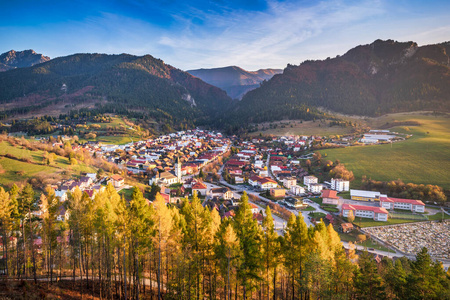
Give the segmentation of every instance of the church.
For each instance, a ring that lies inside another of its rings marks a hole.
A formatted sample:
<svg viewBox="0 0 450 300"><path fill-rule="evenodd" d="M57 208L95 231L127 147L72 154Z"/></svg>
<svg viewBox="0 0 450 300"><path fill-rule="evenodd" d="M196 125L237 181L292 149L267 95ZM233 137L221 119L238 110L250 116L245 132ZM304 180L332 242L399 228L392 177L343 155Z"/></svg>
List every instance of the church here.
<svg viewBox="0 0 450 300"><path fill-rule="evenodd" d="M182 174L181 167L181 163L179 159L179 157L178 156L175 165L174 172L170 172L166 171L162 172L158 172L154 177L149 180L149 185L151 185L154 183L158 185L164 185L169 186L173 184L180 183L182 183L182 177L181 179Z"/></svg>

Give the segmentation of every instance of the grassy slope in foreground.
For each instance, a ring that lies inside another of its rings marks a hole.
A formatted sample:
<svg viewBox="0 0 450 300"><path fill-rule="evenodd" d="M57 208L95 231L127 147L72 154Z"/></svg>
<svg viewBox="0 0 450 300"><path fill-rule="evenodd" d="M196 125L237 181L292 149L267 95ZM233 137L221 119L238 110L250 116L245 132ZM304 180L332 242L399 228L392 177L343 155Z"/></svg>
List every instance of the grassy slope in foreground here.
<svg viewBox="0 0 450 300"><path fill-rule="evenodd" d="M32 178L41 175L41 177L51 177L56 179L61 177L61 173L65 171L70 171L70 173L79 175L82 172L96 172L94 168L87 166L83 163L79 162L75 165L70 165L68 158L60 156L57 156L53 164L49 166L43 163L44 152L40 150L33 151L26 149L21 146L14 147L8 141L2 141L0 144L0 166L2 167L2 171L0 174L0 185L5 186L10 185L14 183L18 184ZM28 158L30 162L26 162L4 157L7 154L11 154L19 159Z"/></svg>
<svg viewBox="0 0 450 300"><path fill-rule="evenodd" d="M386 181L401 179L406 183L427 184L437 185L450 190L450 118L446 115L435 116L427 114L397 114L381 118L372 123L370 127L375 128L387 122L398 121L415 121L420 122L421 126L405 126L395 127L390 130L414 135L410 139L390 145L358 146L339 149L329 149L321 151L322 155L327 155L327 159L334 160L339 159L349 170L353 171L355 178L351 185L354 188L359 188L363 174L375 180Z"/></svg>

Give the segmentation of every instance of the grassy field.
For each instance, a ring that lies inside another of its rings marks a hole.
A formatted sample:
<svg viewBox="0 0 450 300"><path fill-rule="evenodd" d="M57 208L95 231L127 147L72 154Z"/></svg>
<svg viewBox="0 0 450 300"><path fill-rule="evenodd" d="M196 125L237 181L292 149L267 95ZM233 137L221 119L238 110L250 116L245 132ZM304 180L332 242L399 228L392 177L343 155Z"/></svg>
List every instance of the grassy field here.
<svg viewBox="0 0 450 300"><path fill-rule="evenodd" d="M80 175L81 172L96 172L94 169L80 162L76 165L70 165L69 160L65 157L57 156L52 166L43 164L44 151L39 150L33 151L20 147L14 147L6 141L2 141L0 144L0 155L10 154L19 159L28 159L29 162L22 161L5 157L0 157L0 165L2 168L0 174L0 185L7 186L15 183L19 183L29 179L37 177L45 178L60 178L65 173L69 173L76 175Z"/></svg>
<svg viewBox="0 0 450 300"><path fill-rule="evenodd" d="M383 221L375 221L372 219L365 218L361 218L361 220L358 219L360 218L356 218L356 219L353 223L361 227L362 228L366 227L381 226L393 225L400 224L417 222L417 220L405 219L387 219L389 220L385 222Z"/></svg>
<svg viewBox="0 0 450 300"><path fill-rule="evenodd" d="M387 181L400 179L404 181L419 184L429 184L438 185L446 189L450 188L450 137L450 117L446 115L440 115L436 116L424 113L410 114L398 114L386 116L375 119L366 119L372 128L378 128L389 121L391 125L394 120L399 122L414 121L419 122L420 126L397 126L390 130L413 135L407 140L389 145L357 146L345 148L321 150L322 155L331 160L339 159L350 170L354 173L355 179L351 184L351 188L359 188L363 174L375 180Z"/></svg>
<svg viewBox="0 0 450 300"><path fill-rule="evenodd" d="M97 137L94 139L89 139L87 140L83 138L79 141L96 141L101 142L105 144L116 144L121 145L140 140L142 140L142 138L137 131L129 126L125 122L122 118L113 116L110 123L100 123L102 122L94 123L90 122L85 125L97 125L101 127L97 129L89 129L90 131L94 131L97 133ZM108 127L116 128L121 132L114 135L106 135ZM84 127L79 130L86 130Z"/></svg>
<svg viewBox="0 0 450 300"><path fill-rule="evenodd" d="M337 126L329 127L329 121L322 121L324 122L316 121L317 122L310 121L288 120L280 121L263 123L258 125L258 131L250 134L255 136L260 134L267 135L285 136L288 135L307 135L305 136L314 135L324 136L335 135L340 135L347 134L351 133L352 129L351 127L343 127ZM265 131L261 129L266 128Z"/></svg>

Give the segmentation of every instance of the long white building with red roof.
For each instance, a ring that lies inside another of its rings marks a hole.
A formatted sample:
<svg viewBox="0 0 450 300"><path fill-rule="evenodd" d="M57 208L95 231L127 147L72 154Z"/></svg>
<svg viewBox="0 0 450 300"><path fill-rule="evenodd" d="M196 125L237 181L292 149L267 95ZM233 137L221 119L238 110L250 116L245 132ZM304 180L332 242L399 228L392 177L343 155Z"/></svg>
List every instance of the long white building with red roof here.
<svg viewBox="0 0 450 300"><path fill-rule="evenodd" d="M388 212L385 207L369 206L358 205L348 204L343 204L342 207L342 216L347 217L352 210L354 216L357 217L367 218L371 218L376 221L387 221L388 219Z"/></svg>
<svg viewBox="0 0 450 300"><path fill-rule="evenodd" d="M387 209L396 209L409 210L413 212L417 212L422 213L425 211L425 205L422 201L418 200L408 199L404 199L388 197L380 197L380 206Z"/></svg>

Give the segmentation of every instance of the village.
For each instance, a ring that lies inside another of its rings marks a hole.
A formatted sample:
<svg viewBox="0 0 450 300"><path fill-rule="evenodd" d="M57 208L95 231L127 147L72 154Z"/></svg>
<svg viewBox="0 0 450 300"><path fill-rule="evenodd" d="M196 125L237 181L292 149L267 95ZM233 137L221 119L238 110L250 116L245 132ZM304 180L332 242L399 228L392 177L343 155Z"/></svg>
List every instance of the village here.
<svg viewBox="0 0 450 300"><path fill-rule="evenodd" d="M413 199L404 199L389 197L378 192L350 189L350 181L342 178L334 178L320 182L319 178L312 174L305 161L312 159L313 154L307 150L318 143L321 138L312 136L303 136L275 137L270 140L259 138L248 140L239 139L235 136L227 137L217 132L197 129L177 132L155 138L122 145L103 145L97 142L91 142L75 147L87 147L94 156L101 157L117 166L123 175L115 174L108 176L95 173L84 174L76 180L72 179L52 187L63 204L77 188L92 198L109 184L125 196L133 187L126 180L133 177L146 178L148 187L154 191L158 191L168 205L177 205L186 197L196 194L201 200L204 206L217 210L222 218L233 218L239 206L239 200L244 192L249 196L254 217L260 225L264 217L264 208L269 205L274 211L275 228L279 234L283 233L289 214L302 214L305 222L309 226L314 226L319 222L332 223L342 236L355 231L372 238L389 249L405 255L414 255L421 249L417 245L426 246L436 258L448 260L449 256L448 250L449 240L445 234L439 238L423 238L429 232L440 232L444 229L450 231L450 224L434 222L405 224L398 227L382 226L391 219L405 214L418 221L428 221L426 212L437 213L434 209L429 210L422 201ZM68 220L70 212L62 204L57 217L59 221ZM361 228L361 221L377 221L375 226ZM418 234L417 226L428 229ZM371 248L374 253L384 253ZM39 215L43 212L39 210L34 214Z"/></svg>

